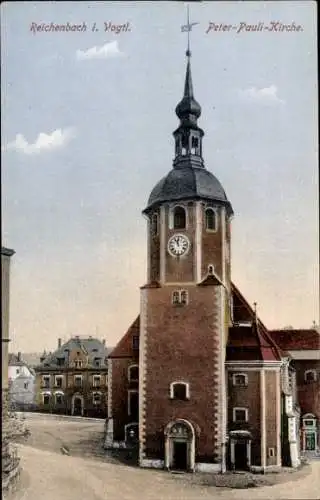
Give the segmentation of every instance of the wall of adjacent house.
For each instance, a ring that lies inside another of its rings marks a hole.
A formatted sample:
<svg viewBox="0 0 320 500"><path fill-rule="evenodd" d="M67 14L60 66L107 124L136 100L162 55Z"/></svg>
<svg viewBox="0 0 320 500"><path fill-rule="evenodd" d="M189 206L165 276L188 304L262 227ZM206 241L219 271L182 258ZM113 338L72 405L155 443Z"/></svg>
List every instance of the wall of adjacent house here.
<svg viewBox="0 0 320 500"><path fill-rule="evenodd" d="M11 404L17 409L25 410L34 408L36 401L36 392L35 377L31 375L28 376L20 376L16 378L10 383L9 392L9 399Z"/></svg>
<svg viewBox="0 0 320 500"><path fill-rule="evenodd" d="M28 377L32 376L32 375L29 368L26 366L22 366L11 364L8 368L8 379L12 381L13 380L21 376Z"/></svg>
<svg viewBox="0 0 320 500"><path fill-rule="evenodd" d="M2 286L1 293L2 307L1 311L2 327L2 389L8 389L8 371L9 333L9 307L10 285L10 257L6 255L1 254L1 272Z"/></svg>

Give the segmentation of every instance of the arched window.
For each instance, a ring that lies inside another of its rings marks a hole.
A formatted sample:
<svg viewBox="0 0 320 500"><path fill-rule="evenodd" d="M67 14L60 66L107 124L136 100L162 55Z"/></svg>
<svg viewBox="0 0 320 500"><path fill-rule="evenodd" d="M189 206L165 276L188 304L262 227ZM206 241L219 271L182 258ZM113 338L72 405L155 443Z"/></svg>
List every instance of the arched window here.
<svg viewBox="0 0 320 500"><path fill-rule="evenodd" d="M193 136L191 142L191 154L197 154L197 152L199 144L199 140L198 138Z"/></svg>
<svg viewBox="0 0 320 500"><path fill-rule="evenodd" d="M174 229L185 229L186 225L186 213L184 208L179 206L177 207L175 207L174 212L173 223Z"/></svg>
<svg viewBox="0 0 320 500"><path fill-rule="evenodd" d="M316 370L307 370L304 375L305 381L306 382L308 383L316 381L317 377Z"/></svg>
<svg viewBox="0 0 320 500"><path fill-rule="evenodd" d="M129 381L133 382L137 382L139 379L139 366L137 365L131 365L128 370L128 375Z"/></svg>
<svg viewBox="0 0 320 500"><path fill-rule="evenodd" d="M185 400L190 398L189 388L189 384L184 382L174 382L170 384L170 398L172 399Z"/></svg>
<svg viewBox="0 0 320 500"><path fill-rule="evenodd" d="M216 225L217 227L216 220L216 212L211 208L207 208L205 211L205 216L206 230L211 231L216 231Z"/></svg>
<svg viewBox="0 0 320 500"><path fill-rule="evenodd" d="M151 227L152 235L156 236L157 234L158 236L158 214L154 213L152 216L151 221Z"/></svg>

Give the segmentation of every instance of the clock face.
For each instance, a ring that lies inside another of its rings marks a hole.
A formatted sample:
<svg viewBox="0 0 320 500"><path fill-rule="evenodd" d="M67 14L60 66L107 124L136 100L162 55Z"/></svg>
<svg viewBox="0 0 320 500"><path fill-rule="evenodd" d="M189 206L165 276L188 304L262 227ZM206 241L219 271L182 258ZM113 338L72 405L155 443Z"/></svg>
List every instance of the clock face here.
<svg viewBox="0 0 320 500"><path fill-rule="evenodd" d="M171 255L176 256L181 256L187 253L189 249L190 245L190 243L187 237L183 235L177 234L171 237L168 242L168 250Z"/></svg>

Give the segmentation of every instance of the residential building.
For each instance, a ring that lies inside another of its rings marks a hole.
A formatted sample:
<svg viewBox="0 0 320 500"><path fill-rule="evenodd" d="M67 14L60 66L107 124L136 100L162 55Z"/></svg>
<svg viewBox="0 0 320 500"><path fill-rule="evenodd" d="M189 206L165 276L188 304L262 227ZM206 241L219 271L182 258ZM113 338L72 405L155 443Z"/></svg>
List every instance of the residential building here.
<svg viewBox="0 0 320 500"><path fill-rule="evenodd" d="M300 446L301 452L309 457L320 456L320 333L318 328L310 328L312 329L298 330L292 329L272 330L270 333L274 340L288 356L292 373L290 382L295 388L296 395L293 400L289 405L293 407L298 404L300 408L300 420L299 424Z"/></svg>
<svg viewBox="0 0 320 500"><path fill-rule="evenodd" d="M27 377L29 377L35 374L32 368L28 366L26 362L22 357L21 351L20 353L19 351L17 355L10 353L9 355L8 378L9 382L11 382L21 375Z"/></svg>
<svg viewBox="0 0 320 500"><path fill-rule="evenodd" d="M107 361L108 351L104 342L92 337L82 338L75 336L62 345L61 339L58 339L58 346L55 351L41 358L41 363L35 367L36 377L36 401L39 411L46 412L105 418L107 413L108 371Z"/></svg>
<svg viewBox="0 0 320 500"><path fill-rule="evenodd" d="M258 316L256 304L252 308L231 279L231 234L232 206L220 182L205 166L202 153L203 131L198 125L201 107L194 97L191 74L190 55L188 50L184 94L176 109L180 124L173 134L175 142L173 168L152 190L143 213L147 221L147 277L145 285L141 287L140 313L109 356L108 409L105 446L112 448L139 446L139 466L194 471L223 472L233 470L265 471L278 469L283 465L299 466L299 439L298 435L300 410L294 378L296 369L289 354L282 350ZM286 427L289 435L283 437Z"/></svg>

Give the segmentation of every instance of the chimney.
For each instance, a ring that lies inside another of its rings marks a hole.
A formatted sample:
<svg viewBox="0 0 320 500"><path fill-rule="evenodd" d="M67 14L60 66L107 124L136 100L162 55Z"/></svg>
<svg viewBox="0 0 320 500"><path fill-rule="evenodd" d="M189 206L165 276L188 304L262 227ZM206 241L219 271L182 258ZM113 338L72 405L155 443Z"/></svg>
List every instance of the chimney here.
<svg viewBox="0 0 320 500"><path fill-rule="evenodd" d="M103 346L105 346L106 342L104 338L102 341Z"/></svg>
<svg viewBox="0 0 320 500"><path fill-rule="evenodd" d="M61 348L62 340L61 338L58 338L58 348Z"/></svg>
<svg viewBox="0 0 320 500"><path fill-rule="evenodd" d="M18 362L21 362L21 352L18 352L17 358Z"/></svg>

